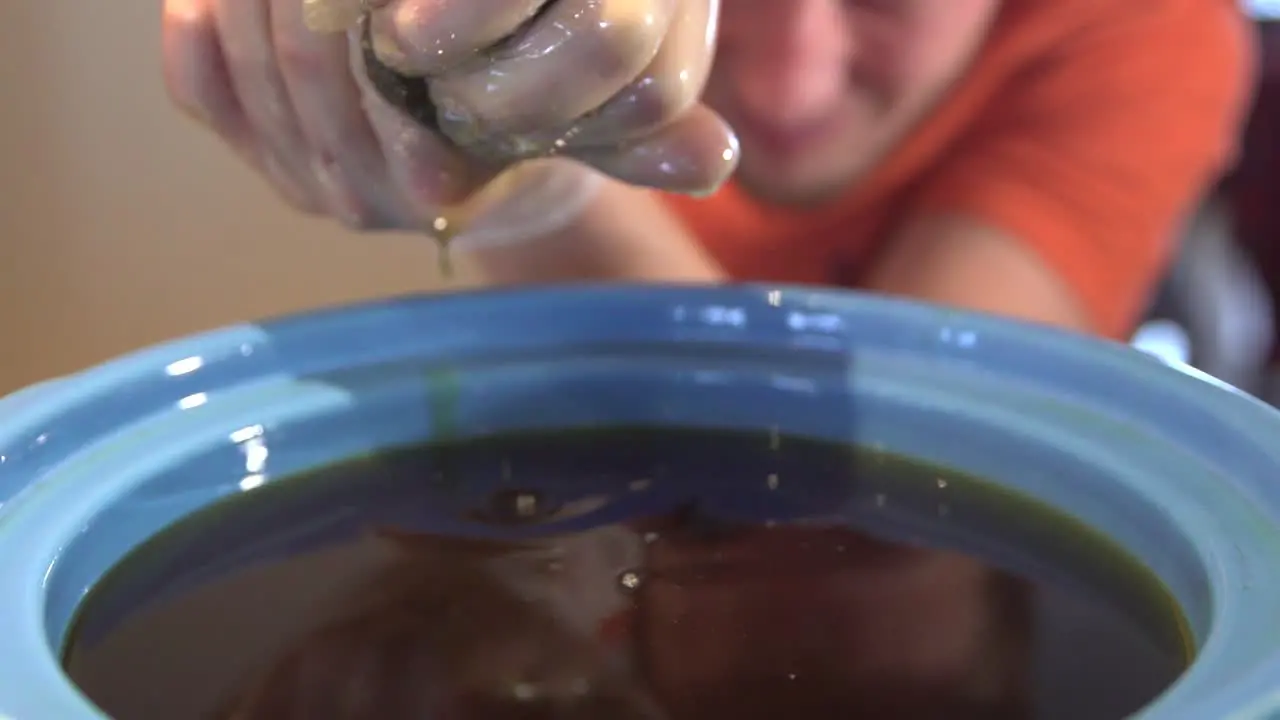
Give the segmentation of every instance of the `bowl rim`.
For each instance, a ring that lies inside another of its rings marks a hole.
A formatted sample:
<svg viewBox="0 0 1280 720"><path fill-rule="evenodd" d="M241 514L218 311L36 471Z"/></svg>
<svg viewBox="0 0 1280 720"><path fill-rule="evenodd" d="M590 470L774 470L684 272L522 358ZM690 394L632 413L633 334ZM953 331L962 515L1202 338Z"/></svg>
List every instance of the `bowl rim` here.
<svg viewBox="0 0 1280 720"><path fill-rule="evenodd" d="M1206 422L1215 421L1241 433L1241 442L1256 446L1254 475L1280 469L1280 444L1267 441L1280 433L1280 413L1226 385L1187 368L1181 373L1121 344L1095 340L1045 326L903 300L874 297L848 291L799 286L750 284L719 287L587 284L558 287L471 290L445 295L415 295L277 317L257 324L228 327L145 348L64 379L0 399L0 542L6 519L22 515L26 496L47 470L22 454L38 451L49 428L103 394L164 382L231 358L250 358L271 346L280 335L330 337L350 330L378 314L403 313L420 321L449 322L450 313L465 312L478 321L494 310L527 316L531 307L548 313L548 328L582 321L586 313L624 307L668 310L676 305L717 309L721 321L738 306L751 306L753 319L776 308L776 336L764 342L788 341L800 336L839 337L844 353L861 344L902 345L925 357L930 346L941 356L978 358L987 346L1015 348L1047 362L1082 369L1131 385L1126 391L1177 395L1201 413ZM1280 709L1280 651L1278 647L1262 668L1251 668L1247 677L1231 689L1234 701L1246 704L1229 712L1241 720L1268 717ZM1234 484L1228 486L1252 502L1264 501L1280 533L1280 492ZM1139 716L1148 720L1187 718L1177 709L1157 707ZM0 654L0 720L6 720L5 669L12 661ZM1025 368L1026 375L1054 386L1053 370ZM79 694L65 681L58 687L40 687L40 695ZM1100 403L1116 402L1092 390L1062 386L1060 392L1093 394ZM834 330L804 326L825 317L842 320ZM1177 418L1147 416L1140 421L1153 426L1175 422ZM24 462L32 476L25 485L20 478ZM1196 707L1216 706L1218 698L1209 697ZM728 317L726 333L741 332ZM0 593L0 615L9 601ZM1267 587L1260 590L1275 595L1280 587ZM463 333L465 339L477 342L476 333Z"/></svg>

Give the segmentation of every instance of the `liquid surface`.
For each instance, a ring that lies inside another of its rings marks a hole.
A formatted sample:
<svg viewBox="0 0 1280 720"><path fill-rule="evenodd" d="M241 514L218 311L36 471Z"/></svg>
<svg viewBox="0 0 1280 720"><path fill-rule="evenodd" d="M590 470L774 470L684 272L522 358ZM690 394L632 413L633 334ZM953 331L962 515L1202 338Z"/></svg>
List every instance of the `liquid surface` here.
<svg viewBox="0 0 1280 720"><path fill-rule="evenodd" d="M1141 566L1072 519L973 479L879 455L787 437L640 430L513 437L399 451L264 485L184 521L133 553L89 595L68 642L65 666L88 695L117 720L506 718L661 719L837 718L1119 720L1149 701L1189 664L1184 625L1166 591ZM1005 566L963 551L976 541Z"/></svg>

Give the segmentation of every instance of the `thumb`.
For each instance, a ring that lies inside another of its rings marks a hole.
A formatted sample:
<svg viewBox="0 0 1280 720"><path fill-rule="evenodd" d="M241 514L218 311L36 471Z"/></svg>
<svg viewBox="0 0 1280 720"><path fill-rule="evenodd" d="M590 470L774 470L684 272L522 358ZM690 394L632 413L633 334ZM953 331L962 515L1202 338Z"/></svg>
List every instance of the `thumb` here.
<svg viewBox="0 0 1280 720"><path fill-rule="evenodd" d="M648 136L608 150L593 148L575 151L572 157L626 183L667 191L696 195L705 195L714 192L732 175L739 161L740 154L736 134L721 117L704 105L699 104L683 117Z"/></svg>

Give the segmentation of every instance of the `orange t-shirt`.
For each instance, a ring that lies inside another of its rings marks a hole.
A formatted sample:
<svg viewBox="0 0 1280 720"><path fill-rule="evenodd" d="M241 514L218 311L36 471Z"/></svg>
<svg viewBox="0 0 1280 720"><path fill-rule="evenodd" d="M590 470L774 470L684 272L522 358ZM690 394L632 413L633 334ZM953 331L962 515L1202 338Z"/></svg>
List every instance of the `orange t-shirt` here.
<svg viewBox="0 0 1280 720"><path fill-rule="evenodd" d="M1252 28L1234 0L1006 0L988 39L967 73L942 102L871 174L826 206L799 210L758 203L732 183L710 198L668 197L669 205L734 279L859 286L877 249L905 217L932 212L967 215L1007 232L1033 250L1073 289L1100 334L1119 337L1131 330L1160 278L1187 211L1232 159L1252 87Z"/></svg>

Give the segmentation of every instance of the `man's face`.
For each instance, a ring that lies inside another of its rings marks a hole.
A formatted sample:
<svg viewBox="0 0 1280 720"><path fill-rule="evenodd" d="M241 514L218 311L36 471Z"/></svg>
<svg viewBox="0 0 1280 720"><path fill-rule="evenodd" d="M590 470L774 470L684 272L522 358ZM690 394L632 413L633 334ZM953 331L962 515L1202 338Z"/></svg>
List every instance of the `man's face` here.
<svg viewBox="0 0 1280 720"><path fill-rule="evenodd" d="M737 131L743 151L738 180L759 196L779 203L819 202L856 181L916 123L963 72L982 43L1001 0L722 0L718 53L705 98Z"/></svg>

